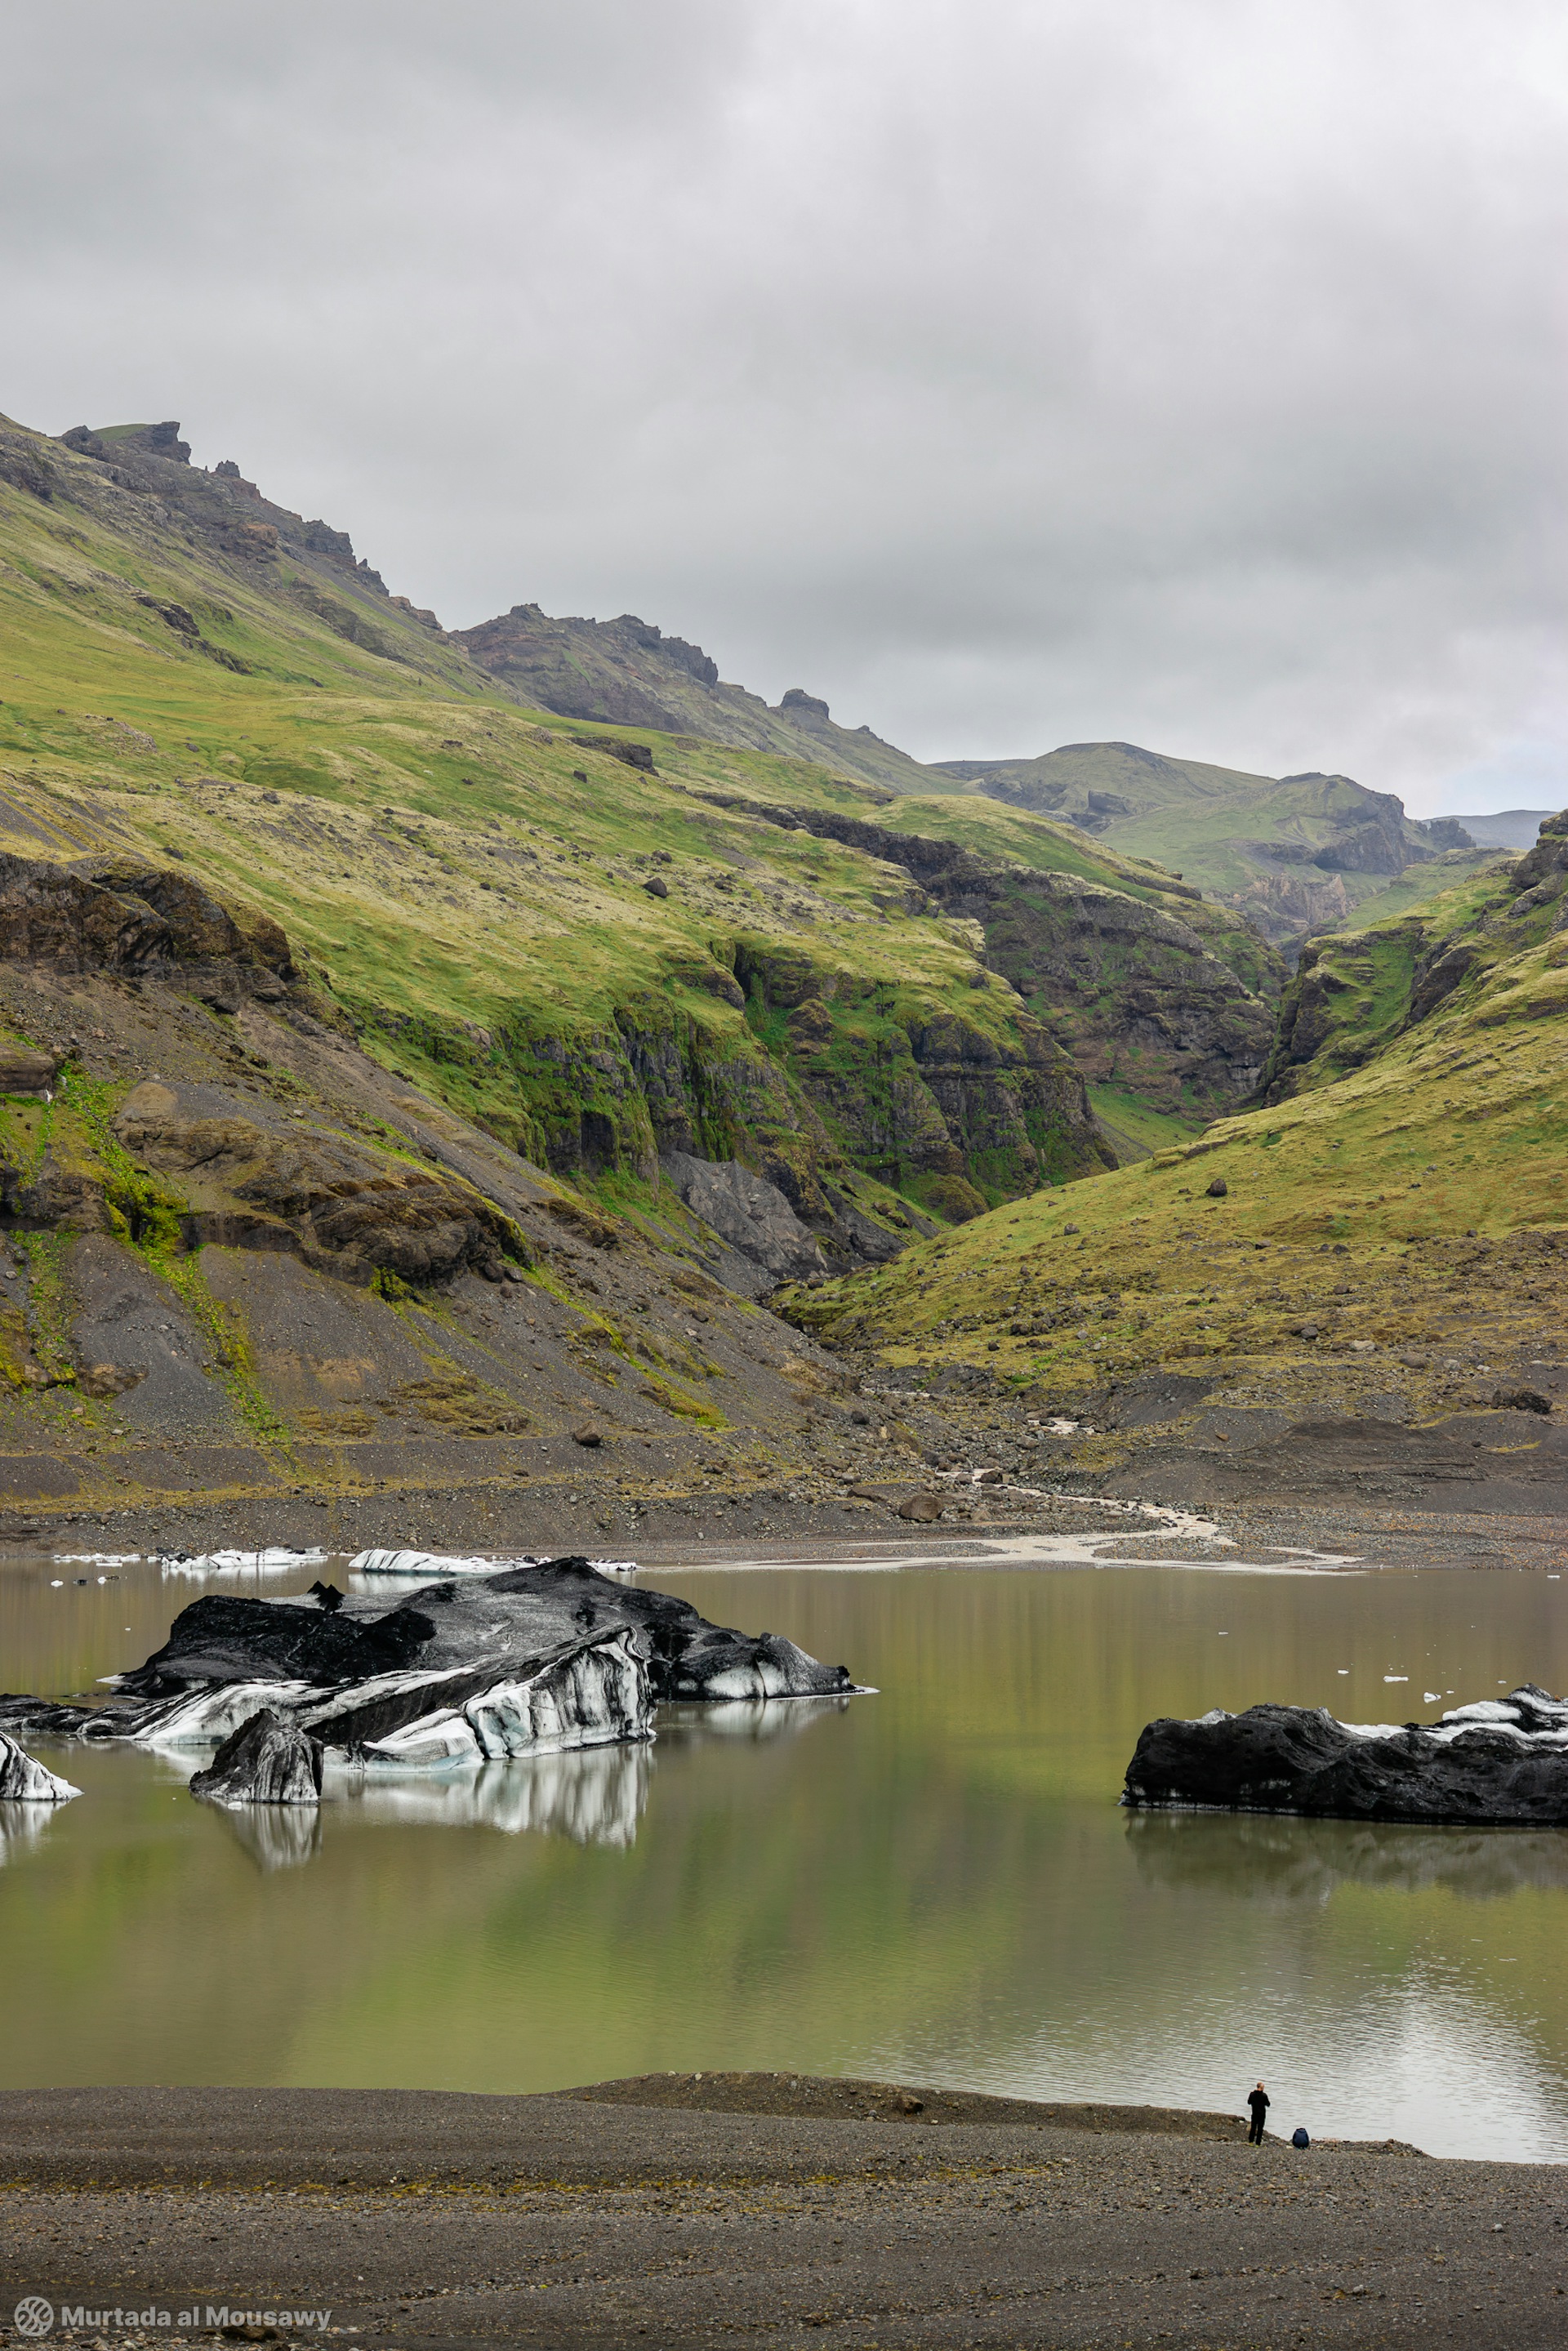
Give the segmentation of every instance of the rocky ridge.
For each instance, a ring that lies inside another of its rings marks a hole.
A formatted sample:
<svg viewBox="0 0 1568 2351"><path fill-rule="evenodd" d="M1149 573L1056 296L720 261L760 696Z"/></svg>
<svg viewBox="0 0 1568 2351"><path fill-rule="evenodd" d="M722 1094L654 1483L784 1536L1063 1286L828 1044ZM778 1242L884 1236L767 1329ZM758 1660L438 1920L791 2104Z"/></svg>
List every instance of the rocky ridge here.
<svg viewBox="0 0 1568 2351"><path fill-rule="evenodd" d="M546 616L536 603L525 603L455 636L475 662L528 705L571 719L660 730L824 763L836 771L898 790L927 791L941 787L929 769L862 727L852 730L832 722L827 703L797 688L787 690L777 706L719 676L717 665L702 648L629 613L608 622Z"/></svg>

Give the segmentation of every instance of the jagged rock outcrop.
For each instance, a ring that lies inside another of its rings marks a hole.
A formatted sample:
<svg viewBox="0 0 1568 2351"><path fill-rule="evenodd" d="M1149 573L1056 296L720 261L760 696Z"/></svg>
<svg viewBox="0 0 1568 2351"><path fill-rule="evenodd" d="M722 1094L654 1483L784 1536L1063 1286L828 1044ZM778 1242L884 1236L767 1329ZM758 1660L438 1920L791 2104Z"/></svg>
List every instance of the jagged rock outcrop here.
<svg viewBox="0 0 1568 2351"><path fill-rule="evenodd" d="M100 858L63 864L0 853L0 960L48 965L68 972L101 971L132 977L175 976L195 994L279 999L297 975L287 936L277 925L257 910L225 906L190 875L168 869Z"/></svg>
<svg viewBox="0 0 1568 2351"><path fill-rule="evenodd" d="M0 1731L0 1802L56 1803L68 1801L81 1793L74 1785L53 1773L25 1751L12 1737Z"/></svg>
<svg viewBox="0 0 1568 2351"><path fill-rule="evenodd" d="M475 660L532 705L570 718L681 731L688 722L681 705L683 687L718 685L718 667L702 649L629 613L605 622L578 618L551 619L535 603L524 603L458 634Z"/></svg>
<svg viewBox="0 0 1568 2351"><path fill-rule="evenodd" d="M452 1175L389 1162L340 1138L264 1127L244 1117L182 1117L174 1090L150 1080L133 1091L116 1117L115 1134L127 1151L144 1167L180 1177L191 1205L180 1219L187 1242L286 1251L340 1278L364 1283L385 1271L411 1282L445 1282L468 1267L490 1280L500 1280L507 1257L526 1262L529 1253L518 1230L486 1200Z"/></svg>
<svg viewBox="0 0 1568 2351"><path fill-rule="evenodd" d="M727 1286L747 1289L758 1296L783 1281L827 1272L827 1262L817 1237L800 1220L781 1190L737 1161L710 1163L674 1151L663 1157L662 1167L685 1205L715 1233L742 1262ZM900 1244L888 1236L890 1255Z"/></svg>
<svg viewBox="0 0 1568 2351"><path fill-rule="evenodd" d="M194 1774L189 1783L192 1794L225 1806L249 1804L317 1805L320 1801L323 1749L320 1741L277 1711L264 1707L225 1740L209 1766Z"/></svg>
<svg viewBox="0 0 1568 2351"><path fill-rule="evenodd" d="M1346 1725L1324 1710L1261 1703L1236 1716L1218 1709L1196 1719L1162 1719L1145 1726L1127 1771L1123 1802L1132 1808L1169 1807L1300 1813L1356 1819L1470 1823L1568 1824L1568 1705L1527 1684L1502 1701L1485 1701L1448 1711L1437 1725Z"/></svg>
<svg viewBox="0 0 1568 2351"><path fill-rule="evenodd" d="M653 728L797 757L823 757L838 770L906 790L930 789L934 773L863 726L851 730L831 721L826 703L794 687L775 708L742 687L720 681L717 665L703 649L630 613L608 621L546 615L537 603L522 603L455 636L471 659L528 705L569 718Z"/></svg>
<svg viewBox="0 0 1568 2351"><path fill-rule="evenodd" d="M1568 811L1563 811L1541 823L1536 841L1513 870L1511 880L1513 904L1510 912L1518 917L1542 904L1561 901L1568 883Z"/></svg>

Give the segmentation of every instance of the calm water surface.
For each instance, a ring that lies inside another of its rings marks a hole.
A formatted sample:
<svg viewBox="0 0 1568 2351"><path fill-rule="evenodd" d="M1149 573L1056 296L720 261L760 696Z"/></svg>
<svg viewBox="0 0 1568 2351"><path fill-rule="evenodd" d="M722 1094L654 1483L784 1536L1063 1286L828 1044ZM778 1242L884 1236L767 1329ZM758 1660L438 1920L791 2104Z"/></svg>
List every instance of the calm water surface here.
<svg viewBox="0 0 1568 2351"><path fill-rule="evenodd" d="M1355 1720L1399 1720L1527 1679L1568 1688L1568 1583L1533 1574L1438 1573L1304 1576L1154 1567L662 1572L651 1578L724 1622L785 1633L880 1689L848 1702L664 1710L653 1746L489 1768L477 1781L410 1785L324 1806L319 1822L271 1813L238 1820L189 1798L185 1761L35 1747L85 1791L80 1802L0 1829L1 2080L9 2085L109 2083L352 2084L524 2091L663 2068L851 2072L1031 2095L1232 2106L1261 2074L1285 2129L1409 2137L1435 2151L1568 2158L1568 1833L1398 1829L1247 1817L1128 1815L1115 1804L1124 1765L1145 1719L1270 1698L1328 1706ZM142 1564L105 1571L28 1559L0 1567L0 1680L63 1694L144 1656L198 1588Z"/></svg>

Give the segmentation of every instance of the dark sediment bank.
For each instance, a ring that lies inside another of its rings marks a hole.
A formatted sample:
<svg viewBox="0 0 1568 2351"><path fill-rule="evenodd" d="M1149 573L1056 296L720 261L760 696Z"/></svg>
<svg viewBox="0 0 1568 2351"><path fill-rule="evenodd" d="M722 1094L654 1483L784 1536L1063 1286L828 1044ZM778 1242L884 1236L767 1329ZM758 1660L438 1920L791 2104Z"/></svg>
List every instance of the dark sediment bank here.
<svg viewBox="0 0 1568 2351"><path fill-rule="evenodd" d="M213 2311L329 2309L331 2326L401 2351L508 2342L601 2348L627 2343L1040 2346L1318 2345L1514 2346L1563 2339L1562 2173L1554 2168L1434 2160L1392 2147L1245 2146L1239 2118L1159 2110L1046 2106L897 2085L722 2074L672 2076L516 2099L399 2091L88 2089L0 2095L7 2184L0 2193L0 2307L27 2294L124 2315L85 2331L118 2346L147 2307L194 2311L193 2339Z"/></svg>

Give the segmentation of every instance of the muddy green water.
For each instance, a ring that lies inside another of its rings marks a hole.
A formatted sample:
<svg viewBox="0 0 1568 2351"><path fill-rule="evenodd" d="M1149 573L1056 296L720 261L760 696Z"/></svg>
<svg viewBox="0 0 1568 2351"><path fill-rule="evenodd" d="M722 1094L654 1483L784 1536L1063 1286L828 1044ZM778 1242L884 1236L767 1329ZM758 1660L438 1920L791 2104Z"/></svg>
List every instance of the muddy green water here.
<svg viewBox="0 0 1568 2351"><path fill-rule="evenodd" d="M1508 1573L1284 1575L1197 1568L663 1571L653 1579L726 1623L784 1632L880 1690L847 1703L664 1711L653 1746L491 1768L476 1782L403 1787L325 1806L319 1823L267 1813L244 1823L188 1797L185 1765L125 1752L36 1749L84 1790L82 1800L5 1831L0 1879L0 2080L10 2085L110 2083L340 2084L532 2090L664 2067L851 2072L1031 2095L1234 2106L1261 2074L1283 2128L1410 2138L1436 2152L1568 2158L1568 1834L1374 1828L1249 1817L1128 1815L1116 1803L1123 1769L1145 1719L1268 1698L1327 1705L1354 1720L1399 1720L1527 1678L1568 1688L1568 1582ZM27 1559L0 1567L0 1668L5 1687L67 1692L146 1654L198 1584Z"/></svg>

